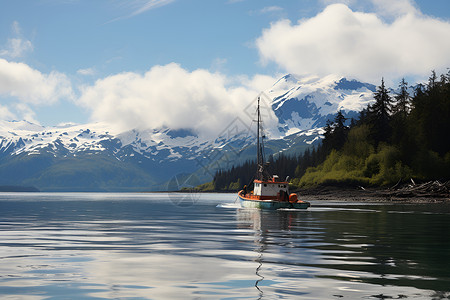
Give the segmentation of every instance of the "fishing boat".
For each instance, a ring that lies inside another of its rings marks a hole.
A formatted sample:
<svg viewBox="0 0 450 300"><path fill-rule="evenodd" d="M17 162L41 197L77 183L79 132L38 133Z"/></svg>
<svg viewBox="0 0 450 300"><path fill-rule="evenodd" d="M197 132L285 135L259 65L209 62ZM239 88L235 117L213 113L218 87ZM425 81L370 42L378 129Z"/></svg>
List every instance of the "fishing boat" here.
<svg viewBox="0 0 450 300"><path fill-rule="evenodd" d="M264 139L260 109L260 97L258 97L257 114L257 168L252 191L248 191L245 185L244 189L238 192L238 196L242 207L249 208L272 209L288 208L301 209L306 209L310 207L310 203L299 199L296 193L289 193L289 185L287 180L280 180L279 176L275 175L270 175L267 170L267 164L264 163Z"/></svg>

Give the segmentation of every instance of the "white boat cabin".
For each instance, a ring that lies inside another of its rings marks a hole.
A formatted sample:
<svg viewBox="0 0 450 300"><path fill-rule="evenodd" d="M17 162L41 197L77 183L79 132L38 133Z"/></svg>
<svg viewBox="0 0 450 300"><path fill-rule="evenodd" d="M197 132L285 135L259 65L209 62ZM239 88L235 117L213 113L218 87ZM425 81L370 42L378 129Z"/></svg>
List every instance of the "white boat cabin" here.
<svg viewBox="0 0 450 300"><path fill-rule="evenodd" d="M257 196L276 196L283 193L284 192L285 194L289 194L288 189L288 182L280 182L278 178L278 176L274 175L272 179L273 180L266 181L254 180L254 189L253 194Z"/></svg>

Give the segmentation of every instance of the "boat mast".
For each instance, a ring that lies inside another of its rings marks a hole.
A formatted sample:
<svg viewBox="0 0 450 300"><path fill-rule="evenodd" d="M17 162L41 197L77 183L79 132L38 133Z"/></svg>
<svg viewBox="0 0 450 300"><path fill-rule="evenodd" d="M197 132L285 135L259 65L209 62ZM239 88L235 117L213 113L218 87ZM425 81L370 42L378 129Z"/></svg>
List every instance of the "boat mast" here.
<svg viewBox="0 0 450 300"><path fill-rule="evenodd" d="M264 180L264 157L262 146L263 148L263 143L261 135L261 128L260 123L262 122L260 112L260 97L258 97L257 114L257 176L256 176L258 180ZM261 142L260 140L261 137Z"/></svg>

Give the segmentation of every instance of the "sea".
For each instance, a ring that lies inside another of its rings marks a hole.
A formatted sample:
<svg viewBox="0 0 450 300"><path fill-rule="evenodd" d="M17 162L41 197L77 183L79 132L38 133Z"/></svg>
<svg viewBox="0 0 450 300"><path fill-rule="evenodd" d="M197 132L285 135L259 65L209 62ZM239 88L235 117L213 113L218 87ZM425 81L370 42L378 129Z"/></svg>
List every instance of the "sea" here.
<svg viewBox="0 0 450 300"><path fill-rule="evenodd" d="M271 211L239 208L235 194L157 193L1 193L0 198L0 299L258 299L450 299L450 204L417 204L374 203L349 201L314 201L308 210L281 210Z"/></svg>

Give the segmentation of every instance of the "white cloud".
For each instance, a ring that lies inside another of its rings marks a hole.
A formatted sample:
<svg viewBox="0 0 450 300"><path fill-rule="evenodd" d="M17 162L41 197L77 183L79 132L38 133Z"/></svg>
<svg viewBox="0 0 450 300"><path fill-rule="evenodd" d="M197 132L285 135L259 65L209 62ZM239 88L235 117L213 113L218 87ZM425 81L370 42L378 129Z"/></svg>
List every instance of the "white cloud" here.
<svg viewBox="0 0 450 300"><path fill-rule="evenodd" d="M72 98L73 94L70 81L68 79L64 74L53 71L49 74L43 74L23 63L10 62L0 58L0 95L4 95L14 97L18 99L22 102L36 105L43 104L52 104L63 98Z"/></svg>
<svg viewBox="0 0 450 300"><path fill-rule="evenodd" d="M378 15L386 17L397 17L404 14L411 13L420 13L415 4L413 0L394 0L396 1L388 0L320 0L323 4L327 5L339 3L344 4L348 6L357 10L367 10L367 9L375 11Z"/></svg>
<svg viewBox="0 0 450 300"><path fill-rule="evenodd" d="M226 58L217 58L215 59L214 59L211 65L211 68L209 69L219 72L225 69L226 65L228 61Z"/></svg>
<svg viewBox="0 0 450 300"><path fill-rule="evenodd" d="M296 25L287 20L276 22L263 32L256 42L263 63L274 62L288 72L296 74L308 74L327 75L331 73L354 77L369 81L378 82L382 76L396 78L409 75L414 76L422 76L429 73L432 69L450 66L450 23L415 13L412 8L408 8L391 23L387 23L374 13L355 12L343 4L334 4L328 6L325 10L316 16L309 19L301 20ZM383 0L373 1L383 5L388 2Z"/></svg>
<svg viewBox="0 0 450 300"><path fill-rule="evenodd" d="M0 56L7 57L15 58L24 56L28 52L33 51L33 46L31 42L22 36L21 30L18 22L16 20L12 25L12 30L15 37L13 38L9 38L6 45L3 49L0 49Z"/></svg>
<svg viewBox="0 0 450 300"><path fill-rule="evenodd" d="M270 13L284 11L282 10L284 9L278 6L267 6L269 7L265 7L259 11L263 14Z"/></svg>
<svg viewBox="0 0 450 300"><path fill-rule="evenodd" d="M166 126L173 129L186 128L192 128L200 134L211 136L225 129L228 124L237 117L250 122L244 110L258 94L263 83L269 80L262 75L251 79L245 78L244 85L232 86L233 81L218 73L214 73L200 69L190 72L184 69L177 64L173 63L163 66L155 66L143 75L129 72L115 75L99 80L94 85L82 87L79 103L91 111L93 121L102 121L115 125L120 131L135 128L158 128Z"/></svg>
<svg viewBox="0 0 450 300"><path fill-rule="evenodd" d="M22 31L18 22L16 21L14 21L12 25L12 29L14 34L19 35L23 34L22 33Z"/></svg>
<svg viewBox="0 0 450 300"><path fill-rule="evenodd" d="M16 58L18 57L22 57L26 52L34 50L33 49L33 47L30 41L21 39L19 38L11 38L10 40L9 38L5 49L0 50L0 56Z"/></svg>
<svg viewBox="0 0 450 300"><path fill-rule="evenodd" d="M131 13L127 14L127 15L116 18L108 22L109 23L124 19L132 18L145 12L160 7L167 5L175 1L176 0L134 0L132 1L119 1L120 5L119 5L122 10L131 10Z"/></svg>
<svg viewBox="0 0 450 300"><path fill-rule="evenodd" d="M85 76L90 76L95 75L96 72L94 68L84 68L86 69L81 69L77 70L77 74L79 74Z"/></svg>
<svg viewBox="0 0 450 300"><path fill-rule="evenodd" d="M20 115L20 119L23 120L25 120L35 124L40 124L38 120L37 122L36 115L36 114L27 104L23 103L16 103L14 106L16 110Z"/></svg>
<svg viewBox="0 0 450 300"><path fill-rule="evenodd" d="M8 107L0 105L0 119L3 120L12 120L16 119L16 115L9 110Z"/></svg>
<svg viewBox="0 0 450 300"><path fill-rule="evenodd" d="M392 17L398 17L407 14L420 14L420 11L416 7L413 1L409 0L398 0L394 1L390 0L369 0L375 8L378 13L385 16Z"/></svg>
<svg viewBox="0 0 450 300"><path fill-rule="evenodd" d="M167 5L175 1L173 0L138 0L140 1L136 1L137 5L137 8L132 12L131 16L134 16L142 13L152 9Z"/></svg>
<svg viewBox="0 0 450 300"><path fill-rule="evenodd" d="M356 0L320 0L320 2L328 6L328 5L333 4L339 3L349 5L355 3Z"/></svg>
<svg viewBox="0 0 450 300"><path fill-rule="evenodd" d="M258 92L267 90L280 78L286 74L278 74L274 77L266 75L261 74L257 74L250 78L247 76L236 76L234 79L234 83L235 81L236 85L241 85L246 88L253 90L258 91Z"/></svg>

